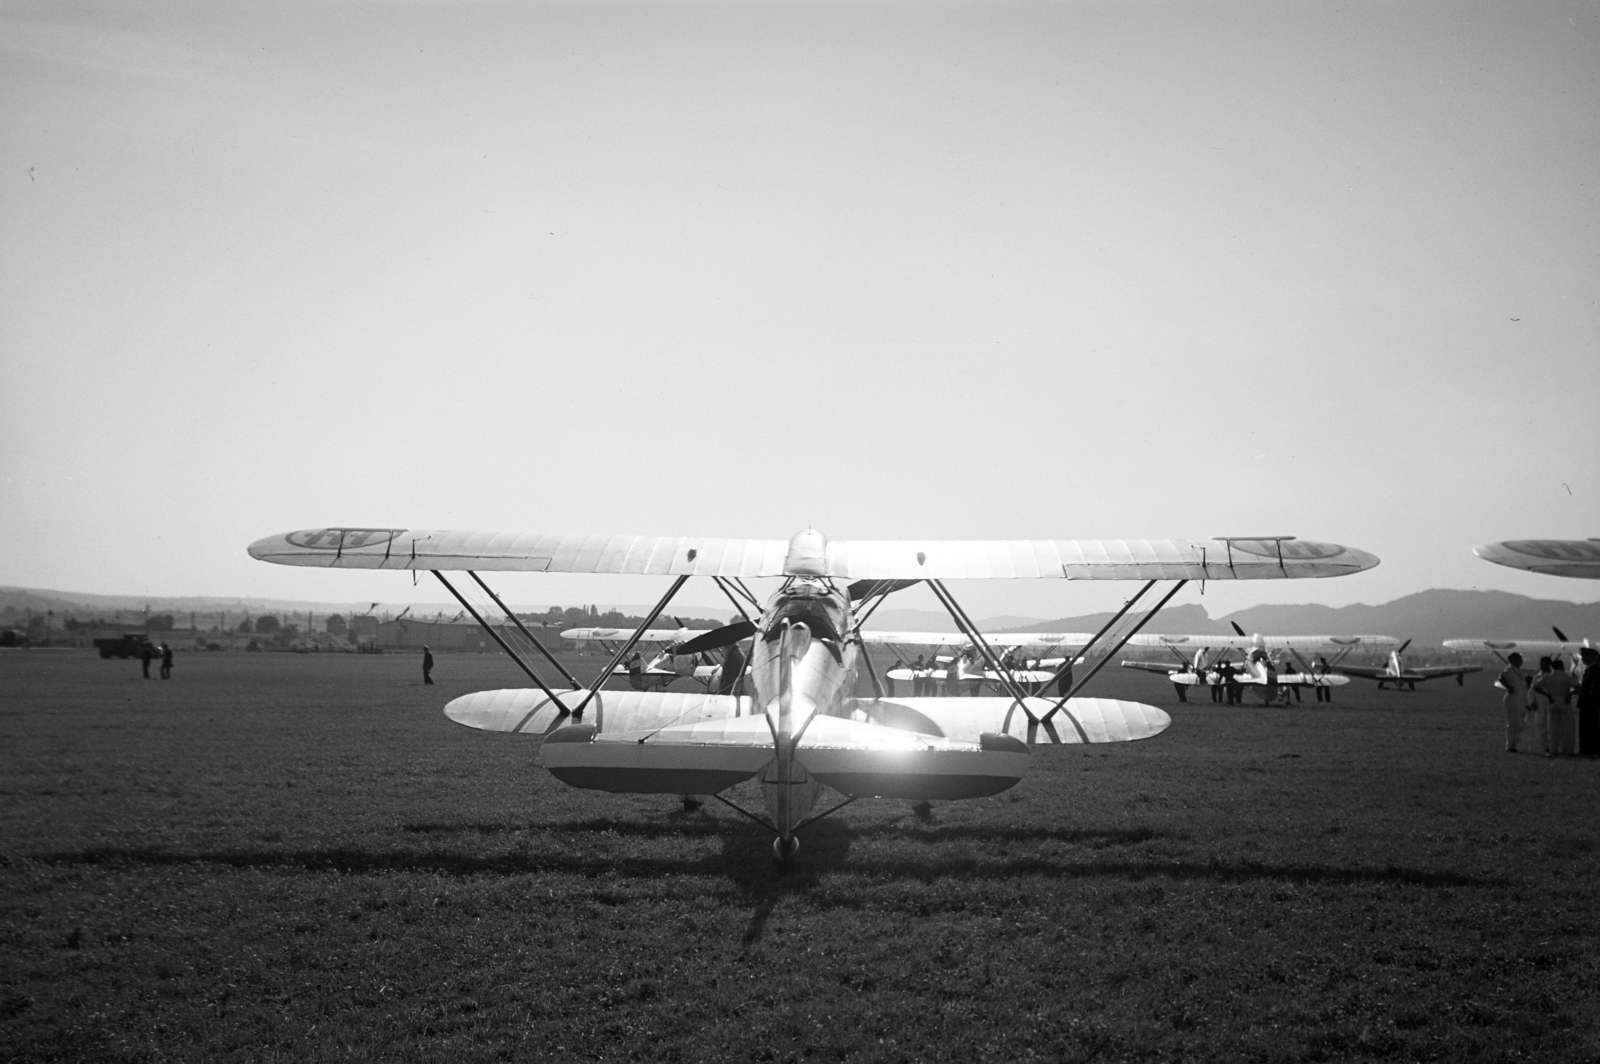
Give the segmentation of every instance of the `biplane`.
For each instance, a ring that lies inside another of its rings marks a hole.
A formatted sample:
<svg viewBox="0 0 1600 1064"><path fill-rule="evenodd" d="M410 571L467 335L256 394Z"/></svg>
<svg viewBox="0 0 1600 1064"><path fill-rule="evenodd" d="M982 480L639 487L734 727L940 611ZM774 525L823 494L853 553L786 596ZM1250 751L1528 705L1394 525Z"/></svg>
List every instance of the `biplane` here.
<svg viewBox="0 0 1600 1064"><path fill-rule="evenodd" d="M1378 667L1341 665L1341 671L1353 676L1377 681L1377 688L1381 690L1391 683L1396 690L1415 690L1417 683L1435 679L1454 677L1459 685L1464 685L1464 675L1482 671L1482 665L1413 667L1406 666L1403 659L1404 652L1412 640L1408 639L1391 652L1385 665Z"/></svg>
<svg viewBox="0 0 1600 1064"><path fill-rule="evenodd" d="M1396 645L1397 638L1371 635L1333 636L1281 636L1247 635L1237 623L1230 622L1236 634L1180 635L1155 634L1134 636L1130 645L1170 650L1179 668L1162 662L1124 659L1120 666L1164 675L1173 684L1180 701L1187 701L1185 692L1190 687L1228 682L1245 687L1263 702L1270 704L1304 688L1330 688L1348 684L1349 678L1331 671L1356 649ZM1243 664L1225 672L1220 668L1232 652L1243 651ZM1303 655L1334 653L1333 661L1311 662ZM1293 668L1283 668L1292 658Z"/></svg>
<svg viewBox="0 0 1600 1064"><path fill-rule="evenodd" d="M1463 639L1446 639L1442 645L1448 649L1459 651L1489 652L1508 665L1507 655L1514 652L1521 654L1529 662L1545 656L1566 658L1567 670L1575 676L1580 675L1583 667L1580 656L1582 649L1594 646L1589 639L1571 640L1558 626L1551 629L1557 638L1553 640Z"/></svg>
<svg viewBox="0 0 1600 1064"><path fill-rule="evenodd" d="M431 571L533 681L534 687L477 692L454 699L443 710L449 719L475 729L541 737L544 768L569 785L613 792L711 796L773 831L776 858L788 862L798 849L798 831L862 797L931 801L979 798L1010 789L1026 773L1035 747L1139 740L1158 735L1171 721L1160 709L1132 701L1076 696L1097 670L1091 670L1058 699L1029 695L1008 678L1005 696L956 699L859 696L858 671L877 684L859 624L890 594L921 582L928 587L993 670L1008 671L945 584L952 579L1141 580L1143 585L1094 638L1098 642L1160 582L1174 583L1109 653L1114 653L1189 581L1343 576L1374 567L1379 559L1355 548L1278 536L1181 540L831 541L813 529L786 540L571 536L362 528L320 528L267 537L248 547L253 558L308 567ZM663 597L589 685L579 684L487 587L481 573L494 571L637 574L672 578ZM710 578L746 618L696 638L702 651L747 642L750 672L727 694L601 690L613 670L691 577ZM464 571L572 686L553 688L444 574ZM759 780L765 816L736 804L723 793L746 780ZM776 578L779 587L761 605L743 581ZM838 796L818 812L825 791Z"/></svg>
<svg viewBox="0 0 1600 1064"><path fill-rule="evenodd" d="M613 675L626 676L631 687L636 690L663 690L679 679L690 678L707 691L724 694L745 667L734 643L722 651L720 657L709 651L687 651L683 648L707 631L690 629L680 623L678 629L649 629L642 632L634 650L612 669ZM579 643L594 642L611 651L633 633L631 629L580 627L560 631L561 639ZM647 660L636 648L645 644L657 649Z"/></svg>
<svg viewBox="0 0 1600 1064"><path fill-rule="evenodd" d="M1573 578L1600 579L1600 538L1581 540L1560 540L1548 539L1504 541L1474 547L1474 554L1492 563L1533 572Z"/></svg>

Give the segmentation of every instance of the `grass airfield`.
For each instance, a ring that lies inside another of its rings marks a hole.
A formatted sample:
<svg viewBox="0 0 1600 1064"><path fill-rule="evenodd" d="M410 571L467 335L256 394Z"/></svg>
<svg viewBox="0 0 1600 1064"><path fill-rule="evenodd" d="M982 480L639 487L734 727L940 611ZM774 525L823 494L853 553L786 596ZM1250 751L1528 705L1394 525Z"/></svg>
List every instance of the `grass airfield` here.
<svg viewBox="0 0 1600 1064"><path fill-rule="evenodd" d="M1038 751L1029 778L995 799L940 805L924 820L905 802L863 801L804 832L797 868L781 872L770 859L770 834L715 803L688 815L674 799L573 791L537 768L536 741L455 727L439 711L450 696L520 683L503 657L440 655L434 688L421 687L416 656L179 654L172 682L139 679L139 665L72 651L0 652L0 1060L1145 1060L1593 1060L1600 1056L1600 762L1503 753L1499 700L1487 674L1396 693L1354 680L1330 707L1179 706L1161 678L1108 668L1086 693L1150 701L1173 714L1173 727L1144 744ZM749 784L734 794L760 808Z"/></svg>

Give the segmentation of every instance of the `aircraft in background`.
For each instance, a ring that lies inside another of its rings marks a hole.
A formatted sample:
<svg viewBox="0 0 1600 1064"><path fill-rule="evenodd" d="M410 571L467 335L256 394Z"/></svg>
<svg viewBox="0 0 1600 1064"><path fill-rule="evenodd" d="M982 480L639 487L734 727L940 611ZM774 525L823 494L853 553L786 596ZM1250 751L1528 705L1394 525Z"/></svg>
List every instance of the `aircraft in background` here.
<svg viewBox="0 0 1600 1064"><path fill-rule="evenodd" d="M1340 667L1343 672L1350 675L1377 681L1377 687L1381 690L1392 683L1396 690L1406 689L1415 690L1416 683L1453 676L1459 685L1464 685L1464 675L1482 671L1482 665L1458 666L1439 666L1407 668L1403 660L1403 653L1412 640L1408 639L1395 650L1390 653L1388 661L1383 667L1351 666L1345 665Z"/></svg>
<svg viewBox="0 0 1600 1064"><path fill-rule="evenodd" d="M650 629L641 633L636 645L652 645L661 648L648 659L635 650L612 668L613 675L626 676L633 690L663 690L679 679L689 678L716 693L728 693L745 663L733 660L730 650L723 650L722 656L714 656L712 652L685 650L685 646L709 630L691 630L680 622L678 629ZM560 638L580 643L595 642L610 650L633 634L632 629L581 627L560 631Z"/></svg>
<svg viewBox="0 0 1600 1064"><path fill-rule="evenodd" d="M267 537L248 547L256 559L287 565L432 571L537 686L484 692L454 698L444 709L450 720L481 730L544 736L541 754L546 770L573 786L613 792L712 796L775 831L774 854L785 862L798 850L798 830L862 797L889 797L922 801L977 798L1005 791L1026 774L1033 746L1130 741L1157 735L1171 722L1158 708L1124 700L1072 697L1094 671L1058 699L1033 697L1008 681L1006 697L865 699L854 696L858 668L871 666L857 625L893 591L924 581L992 668L1009 673L946 587L945 579L1114 579L1146 581L1096 640L1162 580L1175 584L1137 623L1142 627L1190 580L1279 579L1349 575L1377 565L1376 556L1345 546L1274 537L1205 540L830 541L813 529L785 541L633 536L591 537L324 527ZM481 579L487 570L660 575L674 578L665 595L586 689L554 690L443 574L463 570L486 591L524 638L566 673ZM694 637L702 651L750 639L748 695L600 690L690 576L710 577L726 593L745 578L780 578L757 619ZM767 816L744 810L722 793L747 780L758 780ZM826 788L841 796L835 805L813 813Z"/></svg>
<svg viewBox="0 0 1600 1064"><path fill-rule="evenodd" d="M1544 539L1503 541L1475 547L1474 554L1492 563L1533 572L1572 578L1600 579L1600 539L1591 538L1583 540L1566 540Z"/></svg>
<svg viewBox="0 0 1600 1064"><path fill-rule="evenodd" d="M1335 687L1349 683L1348 677L1330 671L1354 650L1396 644L1394 637L1366 635L1342 636L1281 636L1247 635L1236 622L1230 622L1237 635L1135 635L1131 645L1170 649L1180 666L1177 670L1161 662L1123 660L1120 666L1160 674L1173 684L1180 701L1188 701L1185 692L1190 687L1225 682L1219 668L1233 651L1244 651L1244 662L1231 679L1268 704L1306 687ZM1297 671L1282 671L1270 653L1273 649L1296 660ZM1304 659L1301 653L1335 653L1325 669ZM1193 658L1185 659L1185 651L1193 651Z"/></svg>
<svg viewBox="0 0 1600 1064"><path fill-rule="evenodd" d="M948 690L946 683L953 668L965 694L986 686L1003 691L1007 676L997 669L986 668L972 639L963 633L908 631L861 631L861 637L865 643L887 645L898 662L884 674L891 681L929 684L936 690ZM1060 669L1069 656L1089 645L1095 639L1093 633L983 633L984 641L991 647L1005 649L1000 661L1011 677L1031 693L1043 693L1043 686L1064 676L1070 684L1070 671L1062 673ZM920 669L901 648L905 646L951 648L952 654L933 654Z"/></svg>
<svg viewBox="0 0 1600 1064"><path fill-rule="evenodd" d="M1536 665L1539 657L1560 655L1566 658L1567 670L1574 675L1581 675L1582 666L1579 653L1583 648L1593 646L1589 639L1575 641L1568 638L1559 627L1551 626L1557 640L1499 640L1451 639L1443 641L1443 646L1449 649L1461 651L1491 652L1504 663L1509 664L1507 657L1512 651L1523 655L1525 665Z"/></svg>

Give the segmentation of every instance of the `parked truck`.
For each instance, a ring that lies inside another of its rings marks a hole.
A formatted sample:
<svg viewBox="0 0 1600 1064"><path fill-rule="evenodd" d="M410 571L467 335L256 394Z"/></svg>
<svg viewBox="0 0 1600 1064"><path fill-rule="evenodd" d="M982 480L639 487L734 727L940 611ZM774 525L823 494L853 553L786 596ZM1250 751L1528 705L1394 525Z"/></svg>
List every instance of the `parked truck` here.
<svg viewBox="0 0 1600 1064"><path fill-rule="evenodd" d="M116 637L96 638L94 644L102 658L118 657L123 659L142 656L145 648L149 646L154 654L155 648L147 634L141 632L124 634Z"/></svg>

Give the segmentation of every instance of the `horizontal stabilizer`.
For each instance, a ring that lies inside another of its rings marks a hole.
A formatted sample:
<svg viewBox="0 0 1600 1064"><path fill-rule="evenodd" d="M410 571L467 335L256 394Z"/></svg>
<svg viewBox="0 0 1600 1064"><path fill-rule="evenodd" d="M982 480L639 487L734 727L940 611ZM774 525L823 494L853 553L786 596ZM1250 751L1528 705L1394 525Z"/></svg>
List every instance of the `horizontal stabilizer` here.
<svg viewBox="0 0 1600 1064"><path fill-rule="evenodd" d="M881 719L890 724L901 718L913 727L935 728L946 737L975 740L985 733L1008 735L1032 744L1065 745L1135 741L1159 735L1172 722L1167 714L1152 705L1116 699L1078 697L1068 700L1047 727L1030 729L1028 717L1011 697L954 697L942 698L912 697L863 702L870 719ZM1042 719L1056 703L1052 698L1028 697L1023 702L1034 717Z"/></svg>

